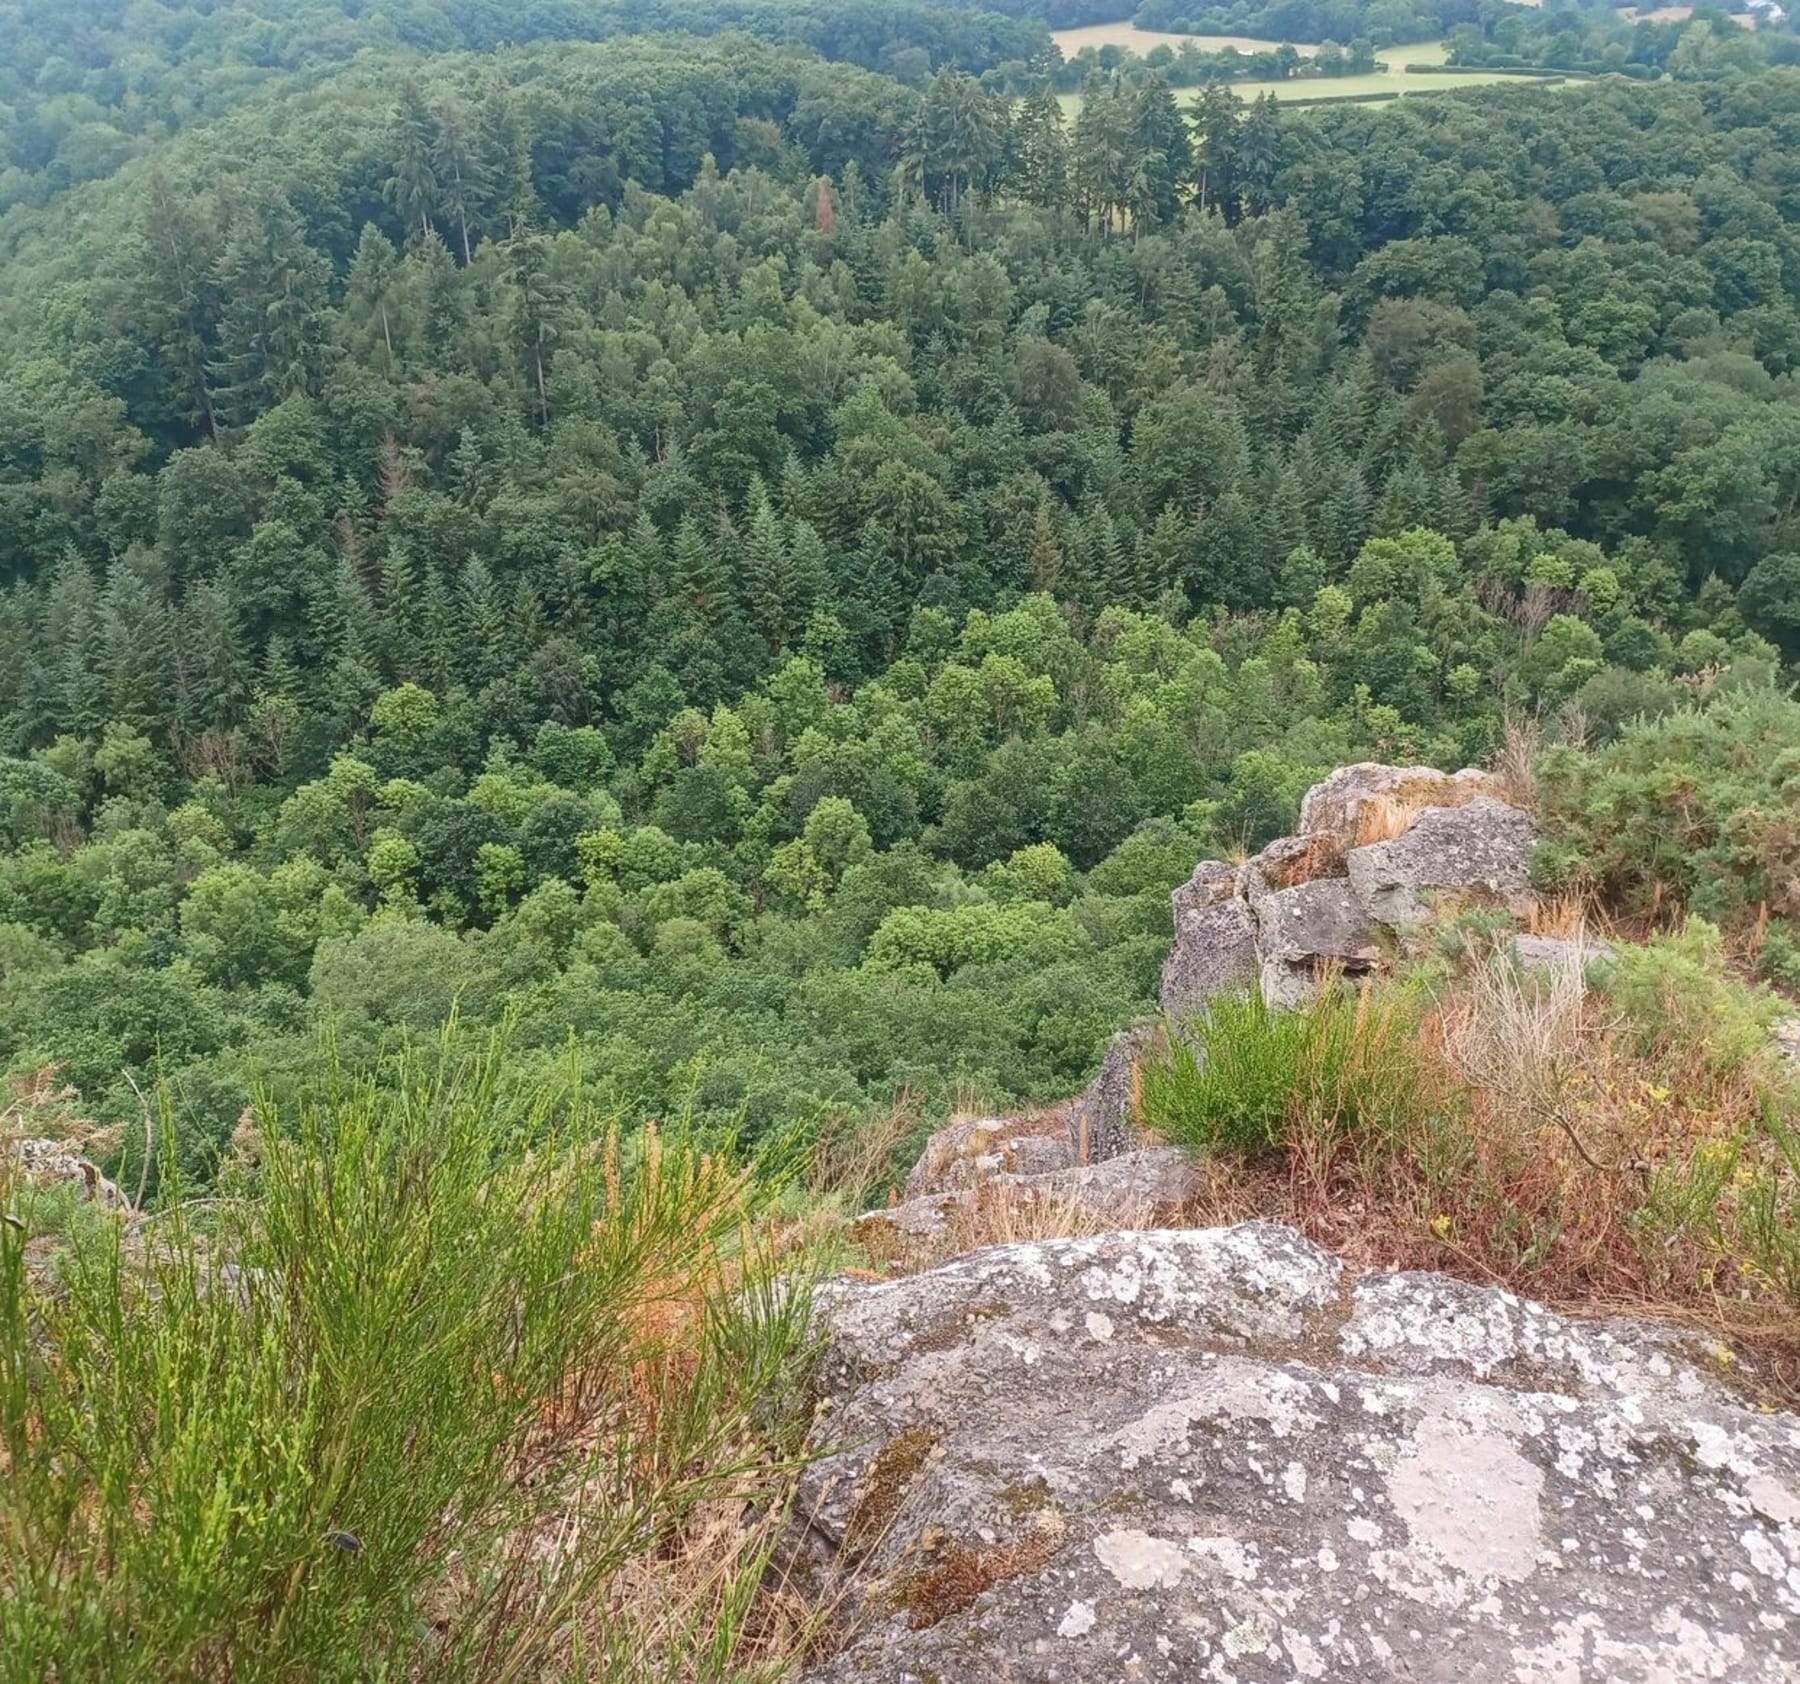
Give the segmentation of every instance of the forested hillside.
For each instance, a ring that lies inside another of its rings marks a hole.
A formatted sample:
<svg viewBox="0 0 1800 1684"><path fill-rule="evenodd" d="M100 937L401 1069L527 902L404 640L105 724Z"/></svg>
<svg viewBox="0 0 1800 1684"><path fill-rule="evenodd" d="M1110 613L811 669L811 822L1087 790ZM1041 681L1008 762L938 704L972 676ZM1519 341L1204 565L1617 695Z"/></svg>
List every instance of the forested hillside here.
<svg viewBox="0 0 1800 1684"><path fill-rule="evenodd" d="M1800 66L1786 15L1495 0L1143 0L1136 21L1187 31L1142 51L1123 0L0 0L0 1511L0 1684L769 1683L1030 1653L1092 1680L1138 1649L1167 1675L1361 1677L1443 1637L1475 1680L1604 1649L1625 1671L1776 1675L1793 1651L1775 1597L1721 1618L1715 1583L1800 1584L1788 1476L1800 1351ZM1297 1457L1278 1481L1253 1455L1263 1406L1112 1463L1147 1418L1120 1373L1165 1394L1175 1325L1212 1381L1219 1330L1278 1329ZM1442 1410L1457 1369L1568 1389L1556 1431L1472 1435ZM1356 1375L1386 1388L1381 1475L1347 1521L1305 1479L1362 1453ZM1195 1535L1179 1496L1198 1459L1248 1469L1227 1506L1257 1538ZM1046 1292L1042 1322L994 1320L989 1262L1015 1240ZM896 1337L934 1374L962 1363L980 1399L894 1389ZM1641 1317L1589 1342L1604 1383L1539 1303ZM1618 1470L1661 1489L1646 1538L1613 1522ZM1019 1414L1020 1484L989 1455L997 1397ZM1493 1525L1428 1525L1458 1481ZM1308 1624L1272 1588L1330 1571Z"/></svg>
<svg viewBox="0 0 1800 1684"><path fill-rule="evenodd" d="M1599 744L1637 715L1770 678L1800 651L1800 70L1548 92L1509 87L1308 113L1206 93L1192 125L1159 81L1095 83L1072 124L1046 91L1021 100L954 69L899 78L810 52L796 9L766 34L497 47L491 16L426 10L341 21L223 11L187 37L182 65L238 65L244 32L264 32L267 79L221 83L222 117L182 105L172 82L109 81L131 39L39 20L14 62L14 162L33 182L7 217L0 301L0 1057L20 1071L55 1063L97 1115L136 1114L133 1084L161 1071L190 1163L208 1166L255 1085L299 1082L328 1024L352 1066L445 1019L510 1023L525 1067L576 1040L622 1110L817 1128L914 1096L921 1106L1067 1092L1152 987L1168 934L1168 892L1204 850L1277 835L1309 781L1358 756L1466 762L1493 750L1508 714ZM145 144L57 194L43 113L88 98ZM1021 52L1000 23L964 18L947 60ZM623 13L584 21L508 19L507 35L606 33Z"/></svg>

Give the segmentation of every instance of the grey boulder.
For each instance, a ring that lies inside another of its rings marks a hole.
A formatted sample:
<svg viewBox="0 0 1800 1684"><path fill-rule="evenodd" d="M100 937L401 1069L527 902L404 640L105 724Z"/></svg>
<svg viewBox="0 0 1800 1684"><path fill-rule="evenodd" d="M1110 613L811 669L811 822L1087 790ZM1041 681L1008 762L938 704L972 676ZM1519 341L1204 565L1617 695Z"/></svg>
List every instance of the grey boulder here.
<svg viewBox="0 0 1800 1684"><path fill-rule="evenodd" d="M1632 1323L1575 1323L1502 1292L1415 1273L1349 1278L1337 1260L1290 1230L1257 1224L1225 1229L1146 1232L992 1248L896 1283L844 1283L826 1292L820 1411L791 1554L796 1568L841 1609L838 1651L809 1671L818 1684L1119 1684L1294 1684L1502 1684L1791 1684L1800 1661L1800 1419L1750 1408L1654 1332Z"/></svg>
<svg viewBox="0 0 1800 1684"><path fill-rule="evenodd" d="M1382 948L1378 932L1347 878L1321 878L1269 893L1254 902L1261 989L1267 1005L1286 1009L1299 1005L1315 994L1320 978L1333 972L1354 975L1366 972L1381 958Z"/></svg>
<svg viewBox="0 0 1800 1684"><path fill-rule="evenodd" d="M1519 809L1483 795L1457 808L1427 808L1397 838L1350 849L1345 859L1349 883L1369 917L1398 930L1411 930L1424 921L1437 894L1477 895L1515 911L1523 910L1531 900L1529 865L1537 834L1529 816Z"/></svg>
<svg viewBox="0 0 1800 1684"><path fill-rule="evenodd" d="M1252 985L1258 972L1254 922L1248 904L1237 893L1238 869L1223 861L1202 861L1189 881L1174 891L1174 938L1161 974L1160 1003L1165 1012L1177 1016L1192 1012L1213 994Z"/></svg>

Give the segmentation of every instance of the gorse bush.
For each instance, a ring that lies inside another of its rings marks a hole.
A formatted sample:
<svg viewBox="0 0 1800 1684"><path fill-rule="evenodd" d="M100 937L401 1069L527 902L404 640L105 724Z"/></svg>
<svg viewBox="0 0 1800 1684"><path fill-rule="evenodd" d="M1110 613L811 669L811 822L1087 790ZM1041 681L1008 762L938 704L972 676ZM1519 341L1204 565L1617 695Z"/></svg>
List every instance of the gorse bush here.
<svg viewBox="0 0 1800 1684"><path fill-rule="evenodd" d="M1616 741L1592 753L1554 749L1541 764L1539 812L1547 834L1539 859L1540 876L1553 887L1586 892L1611 911L1633 920L1669 923L1692 911L1734 932L1763 920L1780 932L1775 953L1786 957L1793 921L1800 918L1800 699L1761 685L1720 693L1708 703L1630 725Z"/></svg>
<svg viewBox="0 0 1800 1684"><path fill-rule="evenodd" d="M9 1681L480 1679L753 1677L758 1658L749 1628L797 1435L807 1309L804 1290L777 1291L747 1228L765 1193L747 1170L652 1130L624 1150L570 1083L509 1095L498 1052L428 1068L417 1062L386 1087L350 1080L309 1104L285 1131L264 1117L215 1202L171 1203L75 1252L53 1288L34 1265L30 1234L0 1227L0 1446L6 1461L0 1675Z"/></svg>

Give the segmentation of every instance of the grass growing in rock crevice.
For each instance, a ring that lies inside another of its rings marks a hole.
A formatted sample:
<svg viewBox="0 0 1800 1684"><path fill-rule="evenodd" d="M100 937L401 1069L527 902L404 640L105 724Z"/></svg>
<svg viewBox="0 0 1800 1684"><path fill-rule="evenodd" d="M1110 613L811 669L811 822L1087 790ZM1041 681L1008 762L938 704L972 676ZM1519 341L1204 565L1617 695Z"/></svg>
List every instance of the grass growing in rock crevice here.
<svg viewBox="0 0 1800 1684"><path fill-rule="evenodd" d="M775 1674L792 1637L763 1585L801 1432L806 1293L778 1289L749 1228L766 1192L748 1171L685 1140L643 1134L628 1149L588 1110L575 1083L511 1093L497 1053L412 1067L398 1083L341 1083L284 1128L266 1118L219 1198L108 1225L48 1274L28 1263L28 1235L0 1226L0 1676L10 1681L301 1680L741 1679Z"/></svg>
<svg viewBox="0 0 1800 1684"><path fill-rule="evenodd" d="M1695 919L1681 929L1584 967L1579 956L1546 971L1521 972L1503 951L1472 958L1447 975L1421 970L1406 981L1331 992L1295 1013L1272 1013L1245 996L1214 1000L1205 1018L1180 1028L1141 1072L1142 1117L1150 1131L1203 1152L1209 1181L1196 1220L1234 1220L1253 1215L1291 1222L1357 1262L1442 1269L1563 1305L1658 1311L1764 1345L1781 1366L1800 1345L1800 1141L1792 1124L1796 1075L1771 1049L1767 1027L1781 1004L1731 971L1717 931Z"/></svg>

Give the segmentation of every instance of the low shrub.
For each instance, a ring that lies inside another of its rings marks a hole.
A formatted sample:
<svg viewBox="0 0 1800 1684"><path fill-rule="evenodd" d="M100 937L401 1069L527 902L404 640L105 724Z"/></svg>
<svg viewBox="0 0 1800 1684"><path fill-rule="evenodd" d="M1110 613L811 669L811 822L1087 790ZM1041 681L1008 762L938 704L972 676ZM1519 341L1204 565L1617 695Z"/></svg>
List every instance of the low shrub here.
<svg viewBox="0 0 1800 1684"><path fill-rule="evenodd" d="M219 1199L181 1203L168 1165L161 1208L76 1251L54 1281L38 1265L34 1235L0 1225L0 1447L8 1481L0 1516L0 1672L8 1680L519 1680L546 1677L717 1679L758 1677L762 1584L800 1432L806 1293L777 1290L747 1228L765 1193L748 1170L652 1130L627 1147L593 1115L573 1081L515 1094L495 1053L411 1068L394 1084L333 1083L285 1127L268 1115L246 1132Z"/></svg>
<svg viewBox="0 0 1800 1684"><path fill-rule="evenodd" d="M1271 1219L1290 1222L1358 1263L1442 1269L1560 1303L1629 1306L1676 1314L1795 1357L1793 1386L1800 1387L1800 1160L1795 1076L1771 1050L1768 1022L1781 1003L1733 972L1717 929L1692 921L1641 946L1617 943L1610 961L1578 948L1548 969L1522 970L1506 948L1474 941L1443 953L1407 981L1331 991L1294 1013L1271 1012L1253 997L1223 996L1141 1070L1142 1119L1151 1130L1207 1154L1197 1220Z"/></svg>
<svg viewBox="0 0 1800 1684"><path fill-rule="evenodd" d="M1215 996L1204 1015L1171 1028L1163 1056L1146 1061L1140 1076L1144 1124L1160 1138L1208 1151L1256 1155L1304 1145L1311 1151L1336 1141L1385 1136L1400 1124L1415 1102L1416 1088L1406 1076L1418 1063L1412 1035L1417 1021L1399 996L1329 989L1296 1011L1271 1010L1255 992Z"/></svg>

